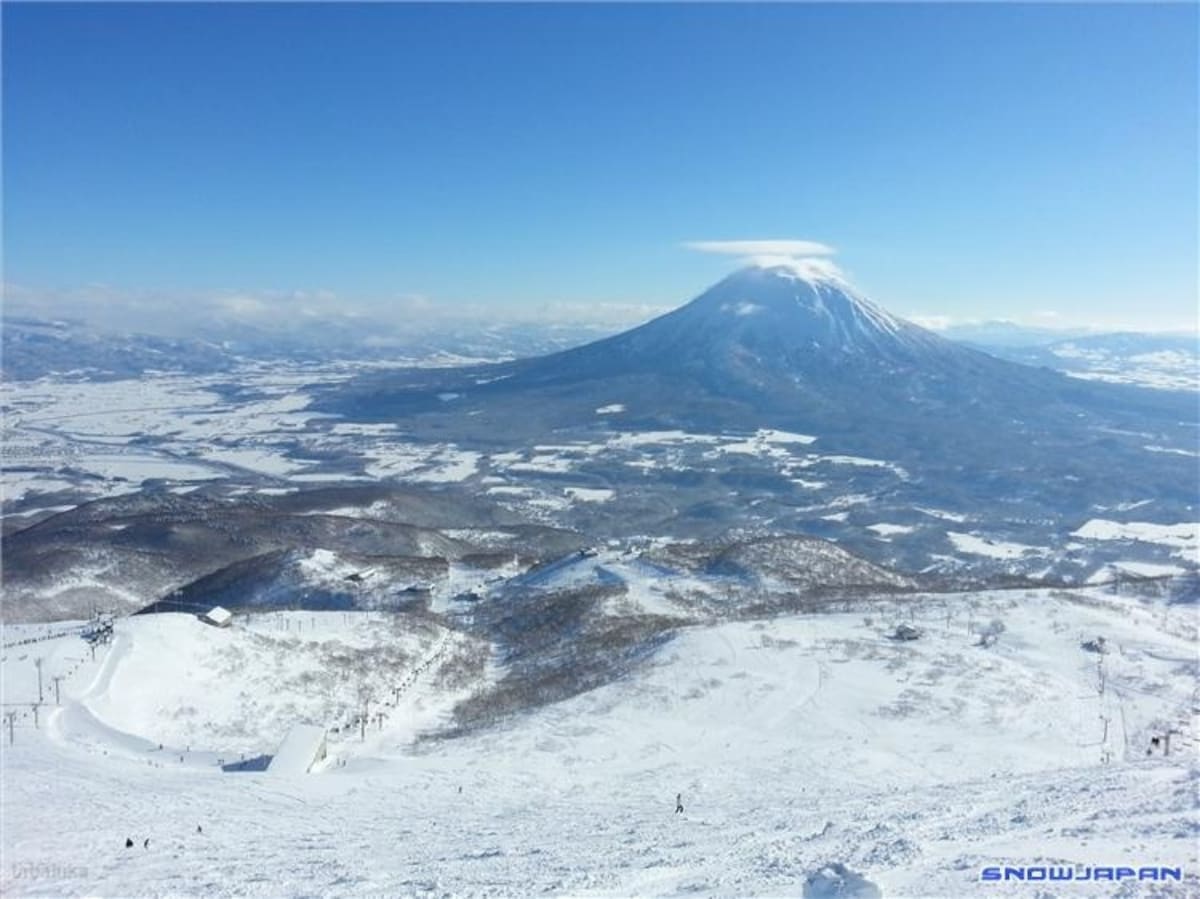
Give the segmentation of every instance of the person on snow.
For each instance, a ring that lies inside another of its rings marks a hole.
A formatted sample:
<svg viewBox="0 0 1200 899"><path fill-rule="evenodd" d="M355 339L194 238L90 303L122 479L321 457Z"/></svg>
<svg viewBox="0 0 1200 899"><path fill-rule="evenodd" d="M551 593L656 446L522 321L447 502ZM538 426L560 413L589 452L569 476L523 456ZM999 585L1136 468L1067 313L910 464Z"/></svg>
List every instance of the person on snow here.
<svg viewBox="0 0 1200 899"><path fill-rule="evenodd" d="M681 793L677 793L676 806L675 813L679 814L683 813L684 809L682 802Z"/></svg>

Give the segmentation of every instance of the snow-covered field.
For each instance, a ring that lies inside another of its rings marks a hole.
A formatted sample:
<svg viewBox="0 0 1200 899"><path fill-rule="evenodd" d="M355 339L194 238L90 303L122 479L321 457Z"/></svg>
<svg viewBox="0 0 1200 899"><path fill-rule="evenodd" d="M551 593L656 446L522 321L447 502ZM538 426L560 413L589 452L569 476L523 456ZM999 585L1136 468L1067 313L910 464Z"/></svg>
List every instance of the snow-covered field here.
<svg viewBox="0 0 1200 899"><path fill-rule="evenodd" d="M1091 519L1071 535L1090 540L1121 540L1163 544L1177 549L1175 556L1194 562L1200 561L1200 525L1192 523L1183 523L1164 525L1145 522L1119 522L1102 519Z"/></svg>
<svg viewBox="0 0 1200 899"><path fill-rule="evenodd" d="M1195 353L1176 350L1163 350L1123 356L1101 348L1086 348L1067 343L1058 345L1053 351L1054 355L1085 367L1081 369L1068 366L1065 370L1067 374L1079 378L1129 384L1164 390L1200 390L1200 374Z"/></svg>
<svg viewBox="0 0 1200 899"><path fill-rule="evenodd" d="M524 522L616 535L632 514L637 528L664 523L673 537L691 537L717 522L704 506L719 500L746 512L738 527L810 533L844 542L911 570L956 570L972 567L1081 581L1106 576L1097 561L1142 566L1162 574L1192 569L1200 551L1190 509L1169 509L1149 498L1094 508L1088 514L1111 516L1137 510L1137 522L1073 516L1060 522L1009 516L1012 511L984 505L955 511L909 501L924 479L892 460L836 452L821 435L762 428L740 432L628 429L622 404L603 405L597 428L558 433L544 443L507 448L416 438L397 423L356 423L306 409L314 394L358 371L352 366L315 367L299 365L240 369L235 375L150 374L138 380L95 382L58 378L0 384L3 408L1 503L16 525L94 499L165 487L178 492L224 483L265 493L351 483L404 483L476 493ZM1149 456L1193 451L1147 442Z"/></svg>
<svg viewBox="0 0 1200 899"><path fill-rule="evenodd" d="M1028 553L1035 553L1038 548L1008 541L995 540L966 533L950 531L947 535L957 552L1003 559L1010 559L1019 558Z"/></svg>
<svg viewBox="0 0 1200 899"><path fill-rule="evenodd" d="M861 466L891 469L902 479L904 471L886 461L801 451L819 438L764 428L750 435L693 433L681 431L614 432L595 440L532 447L529 451L482 454L452 444L408 441L393 425L359 425L304 410L311 399L303 387L345 379L347 372L337 366L327 371L277 369L239 371L238 382L249 394L237 401L226 398L229 375L149 375L138 380L95 382L51 378L0 385L0 400L4 405L4 500L11 501L72 488L97 497L136 490L147 479L168 479L186 484L245 474L303 483L356 477L345 465L356 466L359 477L429 483L463 482L480 474L521 485L529 475L568 475L601 454L633 469L658 469L678 464L680 449L703 447L708 461L744 455L770 461L785 476L825 466ZM599 502L611 496L607 489L582 483L555 497L541 496L545 508L567 508L573 502ZM310 456L343 459L335 473L324 472ZM800 478L797 483L824 486Z"/></svg>
<svg viewBox="0 0 1200 899"><path fill-rule="evenodd" d="M870 604L842 613L730 622L684 629L644 666L621 680L462 738L422 740L446 721L452 701L495 677L490 659L473 668L448 664L487 654L440 629L436 621L342 613L255 615L221 631L179 614L118 620L115 641L95 658L75 635L13 646L46 626L7 627L2 667L5 709L19 713L4 759L3 887L5 895L574 895L818 895L813 874L838 863L875 885L883 897L1198 895L1196 610L1094 593L1003 593L933 597ZM357 696L356 676L392 703L366 733L330 733L330 759L309 776L222 771L216 762L272 750L292 722L333 725L345 698ZM1184 883L1102 885L979 883L982 865L1019 864L1182 866ZM42 658L45 701L35 730L28 704L37 697L35 658ZM1151 737L1175 728L1171 758L1146 754ZM888 639L900 622L924 629L918 641ZM1005 624L994 646L974 645L993 619ZM1105 636L1104 654L1080 645ZM56 675L63 705L53 705Z"/></svg>

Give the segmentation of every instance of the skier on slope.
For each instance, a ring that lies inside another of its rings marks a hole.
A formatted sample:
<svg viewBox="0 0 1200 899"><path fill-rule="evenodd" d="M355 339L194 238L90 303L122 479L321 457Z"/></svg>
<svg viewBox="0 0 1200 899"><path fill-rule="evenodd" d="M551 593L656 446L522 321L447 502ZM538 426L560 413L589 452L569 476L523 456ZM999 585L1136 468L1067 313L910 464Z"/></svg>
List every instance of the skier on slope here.
<svg viewBox="0 0 1200 899"><path fill-rule="evenodd" d="M679 814L683 813L684 809L682 802L682 793L677 793L675 814Z"/></svg>

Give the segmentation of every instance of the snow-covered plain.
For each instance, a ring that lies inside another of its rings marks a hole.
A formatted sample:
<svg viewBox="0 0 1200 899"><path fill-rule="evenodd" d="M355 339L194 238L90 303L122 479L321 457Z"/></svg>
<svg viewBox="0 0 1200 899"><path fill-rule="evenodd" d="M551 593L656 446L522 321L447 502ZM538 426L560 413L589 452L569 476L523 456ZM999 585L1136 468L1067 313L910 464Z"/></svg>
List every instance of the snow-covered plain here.
<svg viewBox="0 0 1200 899"><path fill-rule="evenodd" d="M947 535L957 552L984 556L1001 559L1012 559L1019 558L1027 554L1036 553L1038 548L1009 541L997 540L967 533L948 531Z"/></svg>
<svg viewBox="0 0 1200 899"><path fill-rule="evenodd" d="M1196 610L1094 592L960 594L861 604L845 612L686 627L643 667L613 683L461 738L431 739L456 697L494 676L490 663L476 670L478 682L461 689L445 672L450 651L435 623L340 613L273 613L217 630L181 614L118 620L116 641L93 660L77 636L12 646L46 626L7 627L3 657L4 701L21 714L3 757L5 895L683 895L804 895L810 876L831 863L844 864L889 897L1042 896L1195 896L1200 890L1197 853ZM323 716L337 683L309 685L302 678L311 653L343 654L346 668L390 645L397 659L369 673L407 684L389 716L365 735L339 733L322 770L303 776L221 771L216 761L272 749L291 723ZM1180 865L1185 882L1104 888L1056 883L1038 892L1027 885L979 883L982 865L1015 864ZM1177 728L1172 757L1146 756L1150 736ZM27 704L35 698L38 656L48 696L35 731ZM994 647L976 646L979 630L996 618L1006 625ZM925 630L919 641L888 639L901 621ZM1107 653L1087 652L1080 643L1103 635ZM50 678L59 675L63 705L55 709Z"/></svg>
<svg viewBox="0 0 1200 899"><path fill-rule="evenodd" d="M1090 540L1123 540L1162 544L1176 548L1175 556L1194 562L1200 562L1200 525L1189 523L1169 524L1165 525L1146 522L1119 522L1102 519L1091 519L1070 535Z"/></svg>
<svg viewBox="0 0 1200 899"><path fill-rule="evenodd" d="M895 468L885 461L799 451L818 437L762 428L750 435L693 433L684 431L609 432L593 440L533 447L525 452L478 453L453 444L411 441L392 424L363 425L304 410L311 398L304 388L345 379L349 373L336 366L326 371L285 367L240 371L236 380L245 395L229 399L230 376L158 374L135 380L100 382L48 378L0 385L0 399L4 404L4 498L9 501L72 489L89 496L107 496L136 490L145 479L160 478L188 484L243 474L304 483L353 478L392 479L417 483L458 483L482 475L521 483L530 475L568 475L601 454L636 469L653 470L678 464L678 450L704 446L708 460L747 455L773 463L787 476L820 465L852 465ZM314 458L338 458L336 471L324 471ZM624 411L617 403L597 410L605 414Z"/></svg>
<svg viewBox="0 0 1200 899"><path fill-rule="evenodd" d="M4 404L2 500L5 512L33 522L72 505L140 490L247 487L265 494L287 488L379 482L422 485L478 493L526 522L613 535L631 513L639 526L664 520L673 537L689 537L717 523L704 509L710 501L741 503L751 528L812 533L851 544L910 570L978 568L1025 574L1047 573L1078 583L1096 576L1100 561L1156 565L1164 572L1192 567L1197 559L1196 527L1182 513L1142 499L1141 524L1094 520L996 522L992 508L942 509L940 500L905 505L923 479L893 460L837 452L823 435L764 428L712 433L679 429L631 430L615 404L601 405L596 427L557 433L544 442L513 448L416 438L397 422L362 424L306 409L313 395L360 370L350 365L239 368L235 375L149 374L136 381L87 382L67 377L0 384L0 403ZM1138 505L1095 506L1095 515L1122 514ZM1147 443L1154 450L1190 451Z"/></svg>
<svg viewBox="0 0 1200 899"><path fill-rule="evenodd" d="M1082 363L1087 367L1082 369L1066 368L1067 375L1084 379L1130 384L1164 390L1200 390L1200 373L1195 354L1176 350L1163 350L1123 356L1098 348L1088 348L1066 343L1054 347L1053 354L1064 359Z"/></svg>

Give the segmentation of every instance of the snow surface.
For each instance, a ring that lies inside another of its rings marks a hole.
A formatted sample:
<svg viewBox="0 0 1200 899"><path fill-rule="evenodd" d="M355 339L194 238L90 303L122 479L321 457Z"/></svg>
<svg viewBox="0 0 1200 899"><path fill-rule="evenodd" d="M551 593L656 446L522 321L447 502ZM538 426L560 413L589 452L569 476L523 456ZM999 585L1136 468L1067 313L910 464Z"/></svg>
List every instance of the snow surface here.
<svg viewBox="0 0 1200 899"><path fill-rule="evenodd" d="M947 535L959 553L966 553L1007 560L1020 558L1027 554L1040 552L1039 548L1013 542L997 540L972 534L950 531Z"/></svg>
<svg viewBox="0 0 1200 899"><path fill-rule="evenodd" d="M1074 343L1064 343L1053 347L1052 352L1060 358L1085 362L1087 369L1064 369L1065 373L1073 377L1115 383L1123 383L1164 390L1200 390L1200 371L1195 353L1178 350L1164 350L1126 355L1101 347L1081 347Z"/></svg>
<svg viewBox="0 0 1200 899"><path fill-rule="evenodd" d="M296 724L290 729L271 760L268 769L271 773L278 775L306 774L323 759L325 732L323 728L317 725Z"/></svg>
<svg viewBox="0 0 1200 899"><path fill-rule="evenodd" d="M911 533L916 529L911 526L883 523L876 523L878 524L868 525L867 529L874 532L882 538L886 538L895 535L901 535Z"/></svg>
<svg viewBox="0 0 1200 899"><path fill-rule="evenodd" d="M1127 540L1161 544L1175 548L1178 557L1200 562L1200 523L1159 524L1144 522L1120 522L1103 519L1092 519L1070 534L1071 536L1093 540Z"/></svg>
<svg viewBox="0 0 1200 899"><path fill-rule="evenodd" d="M605 502L611 500L615 495L615 491L607 488L591 488L574 486L564 487L564 491L574 499L584 502Z"/></svg>
<svg viewBox="0 0 1200 899"><path fill-rule="evenodd" d="M177 614L119 620L117 641L91 661L79 638L67 636L3 650L4 701L21 704L37 696L34 657L44 657L44 676L62 675L63 707L43 706L36 731L26 705L3 757L5 895L590 895L800 895L819 872L843 866L890 897L1093 896L1094 890L1057 883L1051 893L979 884L979 868L990 863L1182 865L1188 881L1119 895L1197 896L1197 766L1194 711L1197 611L1085 593L970 594L877 604L863 611L686 628L648 664L623 679L468 737L413 742L437 726L437 718L394 714L364 741L347 735L321 773L293 777L220 770L238 707L271 711L241 718L275 745L296 717L295 702L314 708L311 687L275 676L273 665L296 666L287 639L370 651L406 637L379 616L328 613L312 633L294 633L308 612L257 617L251 626L217 631ZM168 710L186 705L204 741L179 755L157 748L164 730L180 726ZM433 660L408 692L444 709ZM1179 729L1172 758L1145 755L1149 736L1171 725ZM411 637L422 661L444 652L435 629ZM997 618L1007 626L994 647L974 646L980 626ZM910 619L927 635L899 644L886 635ZM246 654L241 664L191 665L234 648ZM1081 650L1079 640L1101 635L1111 648L1103 657ZM6 645L26 632L15 625L5 629ZM224 680L188 680L198 668ZM686 812L674 814L675 793L681 793Z"/></svg>
<svg viewBox="0 0 1200 899"><path fill-rule="evenodd" d="M1103 566L1087 579L1088 583L1106 583L1123 574L1129 574L1137 577L1156 578L1170 577L1183 574L1185 570L1179 566L1163 564L1132 561L1116 561Z"/></svg>

